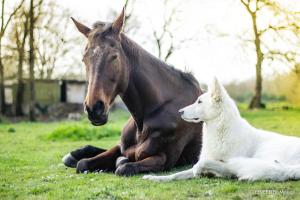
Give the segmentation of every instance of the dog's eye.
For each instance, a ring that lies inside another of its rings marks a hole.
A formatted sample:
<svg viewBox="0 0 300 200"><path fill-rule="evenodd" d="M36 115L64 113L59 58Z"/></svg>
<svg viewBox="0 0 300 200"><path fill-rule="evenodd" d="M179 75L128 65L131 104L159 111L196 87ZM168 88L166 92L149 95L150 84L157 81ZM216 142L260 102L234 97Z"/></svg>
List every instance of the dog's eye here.
<svg viewBox="0 0 300 200"><path fill-rule="evenodd" d="M202 101L200 100L198 100L198 104L202 103Z"/></svg>

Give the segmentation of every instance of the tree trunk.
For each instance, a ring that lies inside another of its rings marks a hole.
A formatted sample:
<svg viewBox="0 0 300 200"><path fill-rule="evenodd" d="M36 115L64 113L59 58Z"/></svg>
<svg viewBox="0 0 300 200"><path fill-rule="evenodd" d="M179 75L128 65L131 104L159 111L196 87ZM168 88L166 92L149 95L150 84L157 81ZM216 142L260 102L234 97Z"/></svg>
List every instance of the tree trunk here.
<svg viewBox="0 0 300 200"><path fill-rule="evenodd" d="M3 67L4 68L2 60L1 53L0 54L0 104L1 114L5 114L6 110L5 97L5 93L4 76L4 71ZM0 47L1 49L1 44Z"/></svg>
<svg viewBox="0 0 300 200"><path fill-rule="evenodd" d="M23 37L20 45L19 46L18 52L19 56L18 67L18 71L17 78L18 82L16 98L16 103L15 112L16 116L22 116L24 115L22 107L23 99L24 84L23 81L23 66L24 60L25 46L26 40L28 33L28 17L29 16L25 15L26 19L24 23L24 28Z"/></svg>
<svg viewBox="0 0 300 200"><path fill-rule="evenodd" d="M5 11L4 7L5 3L5 0L2 0L1 3L1 19L0 38L0 105L1 113L4 114L5 114L6 109L5 100L5 94L4 75L4 69L2 57L2 40L6 30L12 18L17 12L20 9L24 2L24 0L21 1L18 6L14 9L12 13L9 14L7 19L5 23L4 19Z"/></svg>
<svg viewBox="0 0 300 200"><path fill-rule="evenodd" d="M30 73L29 84L29 89L30 95L29 100L30 98L29 109L29 117L30 121L34 121L36 120L35 113L35 93L34 74L34 20L34 11L33 0L31 0L30 3L30 9L29 13L30 23L29 29L30 31L29 44L30 48L29 53L29 68Z"/></svg>
<svg viewBox="0 0 300 200"><path fill-rule="evenodd" d="M19 57L18 74L18 82L17 89L16 100L15 115L18 116L22 116L23 114L22 106L23 100L24 83L23 82L23 66L24 54L24 50L23 52L19 52Z"/></svg>
<svg viewBox="0 0 300 200"><path fill-rule="evenodd" d="M1 20L0 37L0 112L1 114L5 114L5 99L4 82L4 69L2 58L2 40L4 33L4 8L5 0L2 0L1 5Z"/></svg>
<svg viewBox="0 0 300 200"><path fill-rule="evenodd" d="M5 93L4 76L4 67L2 57L2 41L4 34L4 8L5 0L2 0L1 5L1 21L0 38L0 112L1 114L5 114L6 110L5 99Z"/></svg>
<svg viewBox="0 0 300 200"><path fill-rule="evenodd" d="M2 59L2 43L0 40L0 109L1 114L5 114L6 110L5 99L5 93L4 76L4 67ZM0 37L2 37L1 35Z"/></svg>
<svg viewBox="0 0 300 200"><path fill-rule="evenodd" d="M250 103L249 108L250 109L261 108L265 108L265 106L262 102L262 77L261 68L263 59L259 56L257 61L256 68L256 78L255 89L255 93Z"/></svg>
<svg viewBox="0 0 300 200"><path fill-rule="evenodd" d="M260 35L257 28L257 21L256 12L252 12L254 13L251 13L250 12L252 21L254 34L255 38L255 45L257 61L256 66L256 76L255 93L249 105L249 109L262 108L266 107L265 106L262 102L262 65L264 57L264 56L261 50L261 44Z"/></svg>

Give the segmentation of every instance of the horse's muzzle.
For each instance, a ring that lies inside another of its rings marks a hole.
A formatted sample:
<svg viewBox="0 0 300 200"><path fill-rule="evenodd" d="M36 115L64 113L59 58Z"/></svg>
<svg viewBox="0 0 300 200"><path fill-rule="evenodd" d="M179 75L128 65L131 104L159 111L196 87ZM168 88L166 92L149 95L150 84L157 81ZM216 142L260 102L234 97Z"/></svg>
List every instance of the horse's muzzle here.
<svg viewBox="0 0 300 200"><path fill-rule="evenodd" d="M91 119L89 115L88 118L94 126L99 126L103 125L107 123L108 117L107 115L103 115L98 118L96 119Z"/></svg>
<svg viewBox="0 0 300 200"><path fill-rule="evenodd" d="M106 124L106 123L108 119L108 115L104 113L105 107L103 102L98 100L91 110L89 106L85 105L87 113L88 113L88 118L91 122L93 125L98 126Z"/></svg>

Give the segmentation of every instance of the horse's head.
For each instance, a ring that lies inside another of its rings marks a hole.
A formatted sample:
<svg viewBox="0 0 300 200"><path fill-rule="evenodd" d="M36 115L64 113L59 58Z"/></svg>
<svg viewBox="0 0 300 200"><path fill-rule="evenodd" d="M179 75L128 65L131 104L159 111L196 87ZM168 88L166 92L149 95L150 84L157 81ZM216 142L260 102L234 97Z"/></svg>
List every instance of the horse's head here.
<svg viewBox="0 0 300 200"><path fill-rule="evenodd" d="M83 58L83 61L86 67L86 71L88 84L88 89L86 98L84 103L89 119L93 125L104 125L107 121L109 109L116 96L126 90L128 83L128 74L126 58L121 45L121 33L125 17L124 9L118 18L112 23L97 22L92 29L78 22L72 18L77 28L88 40Z"/></svg>

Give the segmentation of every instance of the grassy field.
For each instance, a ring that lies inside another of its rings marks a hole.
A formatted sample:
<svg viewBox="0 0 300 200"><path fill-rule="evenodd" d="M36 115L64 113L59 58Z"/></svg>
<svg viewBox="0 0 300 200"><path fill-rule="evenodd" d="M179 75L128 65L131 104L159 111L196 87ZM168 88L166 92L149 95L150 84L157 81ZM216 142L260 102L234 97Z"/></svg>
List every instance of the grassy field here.
<svg viewBox="0 0 300 200"><path fill-rule="evenodd" d="M117 143L121 128L128 116L126 113L116 112L110 116L110 122L106 126L93 128L85 118L79 122L70 122L66 121L51 123L22 123L14 124L6 123L0 125L0 199L99 199L236 199L300 199L300 181L291 181L283 183L265 182L250 183L233 180L225 180L214 178L206 178L166 183L156 183L142 180L141 175L128 178L103 173L99 174L76 174L74 169L67 169L61 163L61 159L64 154L75 148L88 144L109 148ZM291 135L300 136L300 109L283 110L279 109L270 109L262 111L248 111L242 108L242 115L250 121L254 126Z"/></svg>

